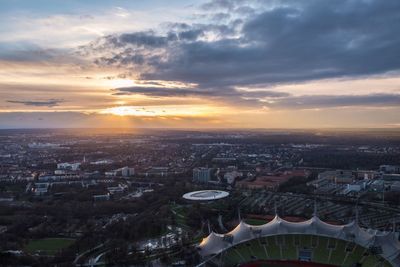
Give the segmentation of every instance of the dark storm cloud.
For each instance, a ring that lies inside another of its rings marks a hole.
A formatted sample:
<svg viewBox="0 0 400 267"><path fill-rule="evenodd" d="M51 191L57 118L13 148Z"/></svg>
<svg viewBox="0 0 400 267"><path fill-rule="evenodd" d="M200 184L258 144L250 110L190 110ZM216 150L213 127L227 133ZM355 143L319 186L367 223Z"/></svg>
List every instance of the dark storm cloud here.
<svg viewBox="0 0 400 267"><path fill-rule="evenodd" d="M8 103L21 104L27 106L46 107L50 107L57 106L61 103L65 101L64 100L56 99L50 99L46 100L7 100Z"/></svg>
<svg viewBox="0 0 400 267"><path fill-rule="evenodd" d="M242 37L237 39L224 39L213 42L195 42L182 44L170 59L155 66L156 71L145 74L149 77L169 78L199 83L230 84L241 84L295 82L325 78L377 74L400 68L400 57L394 56L400 54L400 27L392 27L400 22L400 1L332 1L328 3L321 1L315 1L301 8L283 7L267 11L250 20L246 21L242 30Z"/></svg>
<svg viewBox="0 0 400 267"><path fill-rule="evenodd" d="M120 88L114 89L116 95L137 94L141 94L149 96L158 97L172 97L195 96L220 97L237 97L254 98L267 97L274 98L285 97L289 96L289 94L281 92L258 90L248 91L242 91L236 90L232 88L223 88L223 90L213 88L205 89L200 89L196 88L192 89L184 88L176 88L154 87L124 87Z"/></svg>
<svg viewBox="0 0 400 267"><path fill-rule="evenodd" d="M113 89L115 95L120 95L139 94L156 97L173 97L177 96L198 95L205 95L208 93L205 91L200 91L188 89L180 88L173 88L153 87L122 87L124 88L119 88Z"/></svg>
<svg viewBox="0 0 400 267"><path fill-rule="evenodd" d="M198 39L198 38L204 34L204 33L201 29L197 29L195 30L191 30L183 31L178 34L179 38L179 39L184 40L189 40L193 41Z"/></svg>
<svg viewBox="0 0 400 267"><path fill-rule="evenodd" d="M132 65L141 65L149 61L150 57L145 58L145 56L133 51L132 49L125 49L125 50L113 54L112 56L102 57L95 60L95 63L99 65L115 65L113 64L129 66Z"/></svg>
<svg viewBox="0 0 400 267"><path fill-rule="evenodd" d="M205 32L197 26L184 24L185 30L177 34L182 38L175 39L171 37L142 32L110 37L108 41L119 47L125 47L131 44L165 49L166 56L162 58L154 58L151 62L152 71L143 73L144 78L177 80L208 85L267 84L303 81L324 78L331 78L382 73L400 68L400 57L394 56L400 54L400 27L394 27L400 23L400 1L395 0L377 1L356 1L337 0L333 1L283 1L284 5L278 6L246 20L238 38L223 37L215 41L200 41L197 37ZM212 27L220 29L220 35L232 31L232 23L227 25L216 24ZM230 1L215 1L211 4L228 8L233 5ZM140 51L137 57L146 57ZM185 43L184 39L189 39L194 41ZM136 60L130 55L128 59ZM119 62L125 62L122 57Z"/></svg>
<svg viewBox="0 0 400 267"><path fill-rule="evenodd" d="M206 94L218 92L218 96L229 95L233 92L231 88L237 86L269 86L277 84L294 83L329 78L355 77L380 74L400 70L400 26L400 0L343 0L321 1L316 0L302 1L289 0L273 1L257 1L263 8L256 9L246 1L234 0L216 0L203 5L203 9L212 14L227 13L235 14L235 18L225 23L214 21L210 24L201 24L169 23L170 29L166 34L158 34L154 32L138 32L106 37L105 42L108 54L102 56L97 62L116 65L122 68L134 65L142 80L172 80L198 84L198 91L203 90ZM209 34L217 36L213 39L202 38ZM95 51L102 49L95 45L91 48ZM367 101L378 98L374 96L363 100ZM240 16L240 12L251 15ZM190 94L183 90L178 93ZM325 105L330 105L328 100Z"/></svg>
<svg viewBox="0 0 400 267"><path fill-rule="evenodd" d="M129 45L134 45L138 47L161 47L165 46L168 42L168 38L163 36L158 36L153 33L155 32L142 32L128 33L122 34L118 36L109 36L105 37L106 41L106 44L111 45L114 47L123 47Z"/></svg>

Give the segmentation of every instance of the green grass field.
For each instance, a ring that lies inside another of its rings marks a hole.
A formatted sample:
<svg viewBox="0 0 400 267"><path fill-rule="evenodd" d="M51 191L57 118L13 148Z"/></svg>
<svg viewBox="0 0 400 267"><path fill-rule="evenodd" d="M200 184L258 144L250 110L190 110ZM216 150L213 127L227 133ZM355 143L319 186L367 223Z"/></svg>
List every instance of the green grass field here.
<svg viewBox="0 0 400 267"><path fill-rule="evenodd" d="M63 238L48 238L44 239L30 240L28 244L27 244L25 248L27 252L31 253L35 253L40 252L50 255L53 255L59 251L71 245L75 242L75 239Z"/></svg>
<svg viewBox="0 0 400 267"><path fill-rule="evenodd" d="M262 225L267 223L267 221L266 220L251 218L247 218L244 220L247 224L254 225Z"/></svg>
<svg viewBox="0 0 400 267"><path fill-rule="evenodd" d="M170 206L172 213L173 211L174 215L177 225L181 227L186 229L188 228L186 219L187 215L184 207L179 205L172 205Z"/></svg>
<svg viewBox="0 0 400 267"><path fill-rule="evenodd" d="M391 267L389 263L378 256L371 255L367 257L362 256L367 249L351 243L353 249L349 251L345 249L351 244L347 241L321 236L316 236L305 234L289 235L276 235L263 237L235 245L234 248L226 250L222 256L223 267L229 267L236 266L256 259L261 260L298 260L301 251L307 251L311 253L310 258L312 262L337 266L351 267L357 263L361 263L363 267L375 267L380 266ZM379 258L384 261L381 264Z"/></svg>

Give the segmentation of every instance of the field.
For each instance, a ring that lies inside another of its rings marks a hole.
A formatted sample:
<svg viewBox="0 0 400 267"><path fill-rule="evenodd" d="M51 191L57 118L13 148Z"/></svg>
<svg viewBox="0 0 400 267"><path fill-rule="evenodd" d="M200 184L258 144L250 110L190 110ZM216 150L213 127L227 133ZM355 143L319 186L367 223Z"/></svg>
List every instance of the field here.
<svg viewBox="0 0 400 267"><path fill-rule="evenodd" d="M25 250L31 254L36 253L41 253L49 255L53 255L59 251L71 245L75 242L75 239L61 238L48 238L44 239L30 240L28 244L26 245Z"/></svg>
<svg viewBox="0 0 400 267"><path fill-rule="evenodd" d="M251 218L246 218L245 221L247 224L254 225L262 225L267 223L267 221L266 220Z"/></svg>
<svg viewBox="0 0 400 267"><path fill-rule="evenodd" d="M315 263L309 262L281 261L258 261L251 263L242 265L239 267L335 267L332 265L328 265Z"/></svg>
<svg viewBox="0 0 400 267"><path fill-rule="evenodd" d="M185 229L189 228L188 227L186 223L186 216L187 218L186 212L183 206L177 205L171 205L171 210L174 215L177 225Z"/></svg>
<svg viewBox="0 0 400 267"><path fill-rule="evenodd" d="M322 236L297 234L293 235L276 235L257 238L238 244L223 252L220 256L213 259L213 263L220 266L229 267L241 265L247 267L264 267L283 266L287 267L302 266L337 266L352 267L358 264L364 267L388 267L392 266L391 264L378 255L368 253L368 249L347 241Z"/></svg>

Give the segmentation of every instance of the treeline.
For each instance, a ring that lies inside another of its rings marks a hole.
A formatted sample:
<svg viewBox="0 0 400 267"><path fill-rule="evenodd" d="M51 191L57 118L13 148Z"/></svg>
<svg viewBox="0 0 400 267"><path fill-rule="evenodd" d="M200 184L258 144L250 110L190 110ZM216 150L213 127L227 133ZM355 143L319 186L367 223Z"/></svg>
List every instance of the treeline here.
<svg viewBox="0 0 400 267"><path fill-rule="evenodd" d="M361 153L330 150L314 150L307 153L303 153L302 155L304 162L304 166L313 167L329 168L338 169L367 169L374 170L378 169L380 165L389 164L400 165L400 156L397 154L391 154L387 153L383 154Z"/></svg>
<svg viewBox="0 0 400 267"><path fill-rule="evenodd" d="M304 194L313 193L314 187L312 186L308 186L307 183L308 182L316 178L316 174L313 174L308 177L298 176L293 177L288 180L280 185L278 189L279 192L286 192L299 193Z"/></svg>

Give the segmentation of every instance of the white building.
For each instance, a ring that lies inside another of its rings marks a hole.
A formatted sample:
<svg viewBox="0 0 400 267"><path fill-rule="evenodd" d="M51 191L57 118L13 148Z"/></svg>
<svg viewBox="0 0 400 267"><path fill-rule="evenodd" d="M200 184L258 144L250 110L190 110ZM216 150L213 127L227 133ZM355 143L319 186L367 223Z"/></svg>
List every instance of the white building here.
<svg viewBox="0 0 400 267"><path fill-rule="evenodd" d="M228 184L233 184L235 182L236 178L241 177L242 175L242 173L235 170L233 171L232 171L225 173L224 177L226 180Z"/></svg>
<svg viewBox="0 0 400 267"><path fill-rule="evenodd" d="M117 186L111 187L107 187L107 189L109 193L109 194L113 195L114 194L120 194L124 192L127 188L127 187L120 184Z"/></svg>
<svg viewBox="0 0 400 267"><path fill-rule="evenodd" d="M67 170L63 169L58 169L54 171L54 174L57 175L65 175L67 172Z"/></svg>
<svg viewBox="0 0 400 267"><path fill-rule="evenodd" d="M345 194L353 192L359 192L365 189L365 183L357 183L353 184L348 184L346 185L346 189L344 191Z"/></svg>
<svg viewBox="0 0 400 267"><path fill-rule="evenodd" d="M33 189L32 188L33 193L37 196L39 196L43 195L47 193L50 186L50 183L35 183Z"/></svg>
<svg viewBox="0 0 400 267"><path fill-rule="evenodd" d="M117 176L128 177L132 176L136 173L135 172L134 168L128 167L127 166L118 169L106 172L105 173L106 176L113 177L119 177Z"/></svg>
<svg viewBox="0 0 400 267"><path fill-rule="evenodd" d="M74 163L70 163L64 162L66 163L58 163L57 165L57 169L68 170L72 170L74 171L79 170L81 163L78 162Z"/></svg>

